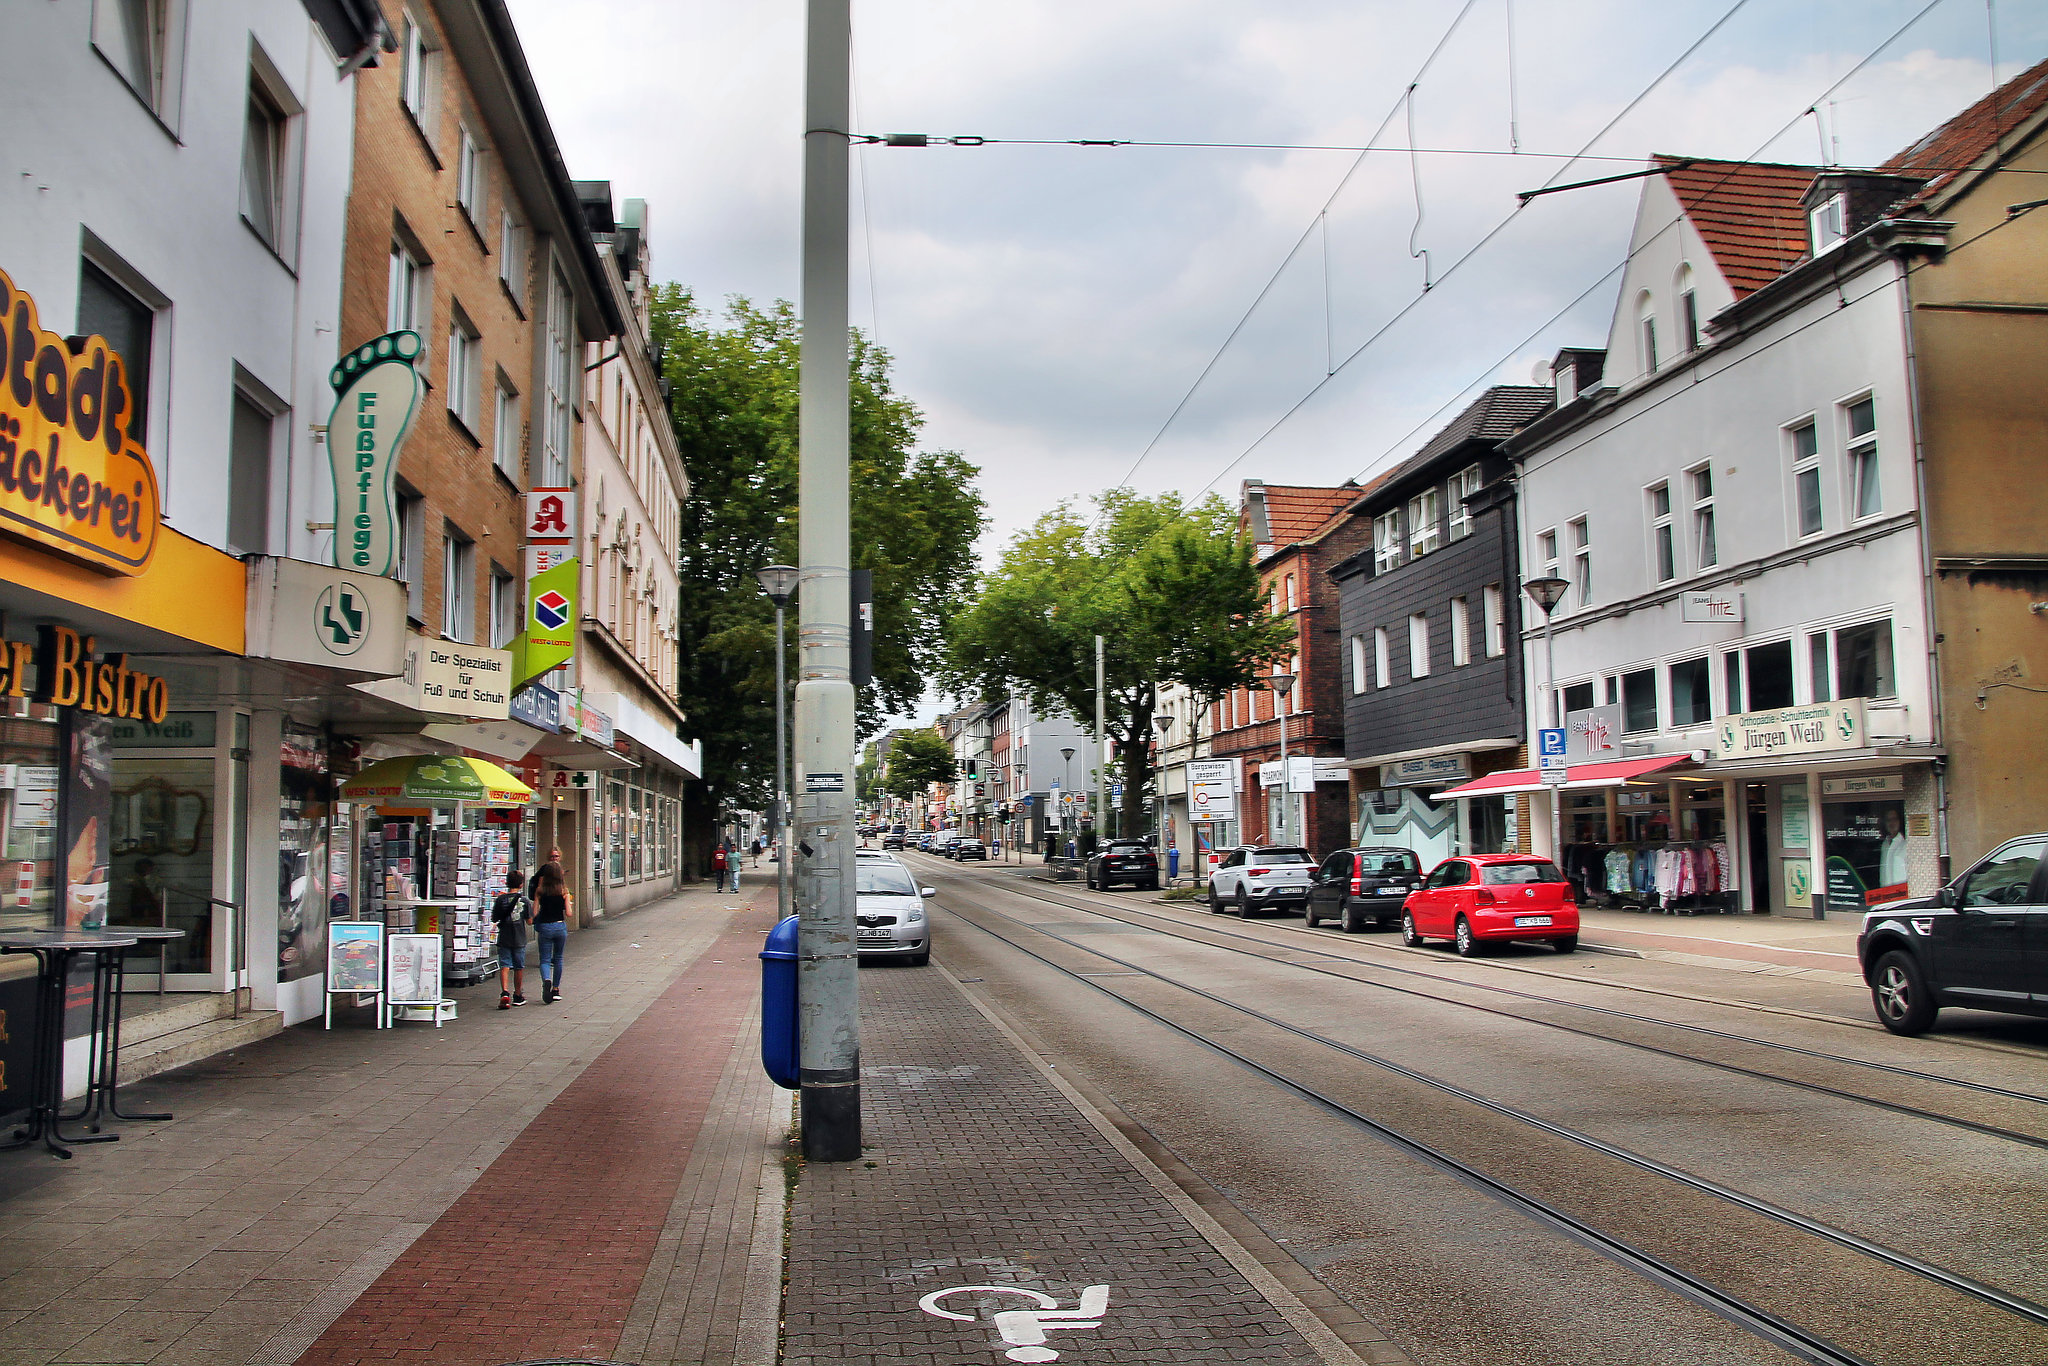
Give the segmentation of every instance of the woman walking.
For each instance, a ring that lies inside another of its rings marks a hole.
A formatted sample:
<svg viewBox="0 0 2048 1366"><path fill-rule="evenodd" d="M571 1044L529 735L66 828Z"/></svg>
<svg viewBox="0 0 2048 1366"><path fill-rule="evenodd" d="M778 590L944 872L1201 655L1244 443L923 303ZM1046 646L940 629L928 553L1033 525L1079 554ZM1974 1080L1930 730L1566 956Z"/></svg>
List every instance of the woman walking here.
<svg viewBox="0 0 2048 1366"><path fill-rule="evenodd" d="M562 993L563 957L567 939L567 890L564 872L559 862L549 860L536 873L533 923L539 949L544 1004L560 1000Z"/></svg>

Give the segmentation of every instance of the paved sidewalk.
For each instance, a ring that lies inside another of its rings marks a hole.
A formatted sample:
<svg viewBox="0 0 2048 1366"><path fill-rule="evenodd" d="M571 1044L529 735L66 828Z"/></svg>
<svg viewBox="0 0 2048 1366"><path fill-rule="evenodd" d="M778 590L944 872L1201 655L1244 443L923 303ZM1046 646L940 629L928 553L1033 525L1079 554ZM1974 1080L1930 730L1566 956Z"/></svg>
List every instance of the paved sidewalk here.
<svg viewBox="0 0 2048 1366"><path fill-rule="evenodd" d="M1139 1168L1137 1151L1118 1146L965 997L940 966L918 969L889 965L862 970L864 1162L804 1166L791 1202L783 1362L788 1366L964 1366L1046 1362L1063 1355L1088 1363L1356 1363L1361 1359L1267 1275L1259 1287L1206 1236L1190 1202L1173 1200ZM1055 1308L1067 1317L1045 1319L1038 1334L1007 1312ZM1078 1314L1090 1286L1107 1288L1098 1318ZM945 1317L920 1307L921 1298L959 1286L935 1303Z"/></svg>
<svg viewBox="0 0 2048 1366"><path fill-rule="evenodd" d="M759 1077L752 1034L758 946L773 917L773 886L756 873L741 897L693 890L571 936L564 1001L542 1007L534 971L526 1008L498 1012L495 985L456 991L462 1016L442 1030L419 1024L375 1032L361 1010L330 1034L314 1023L134 1087L132 1107L176 1111L175 1123L120 1125L121 1143L84 1148L67 1164L27 1150L0 1158L0 1366L139 1362L225 1366L355 1362L497 1363L558 1353L611 1356L629 1342L642 1362L772 1362L773 1265L779 1210L763 1199L763 1175L779 1197L778 1139L788 1107Z"/></svg>
<svg viewBox="0 0 2048 1366"><path fill-rule="evenodd" d="M1822 921L1758 915L1676 916L1581 908L1581 942L1586 946L1624 951L1640 957L1727 970L1796 977L1840 985L1862 986L1855 947L1861 919L1840 917Z"/></svg>

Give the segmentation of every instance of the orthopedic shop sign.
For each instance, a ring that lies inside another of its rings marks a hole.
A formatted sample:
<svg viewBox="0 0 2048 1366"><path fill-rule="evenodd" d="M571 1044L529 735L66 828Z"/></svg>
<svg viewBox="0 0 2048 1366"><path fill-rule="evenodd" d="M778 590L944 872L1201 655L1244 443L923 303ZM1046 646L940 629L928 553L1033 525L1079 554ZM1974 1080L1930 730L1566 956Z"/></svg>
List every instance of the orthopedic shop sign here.
<svg viewBox="0 0 2048 1366"><path fill-rule="evenodd" d="M152 556L160 520L159 489L148 453L126 436L137 397L130 393L122 360L101 337L64 338L41 328L34 300L0 272L0 530L109 574L141 574Z"/></svg>
<svg viewBox="0 0 2048 1366"><path fill-rule="evenodd" d="M394 477L398 453L417 406L422 383L415 367L422 346L416 333L403 331L383 335L343 357L329 375L338 396L329 421L328 442L336 499L335 560L337 567L372 576L389 576L396 570L399 536Z"/></svg>

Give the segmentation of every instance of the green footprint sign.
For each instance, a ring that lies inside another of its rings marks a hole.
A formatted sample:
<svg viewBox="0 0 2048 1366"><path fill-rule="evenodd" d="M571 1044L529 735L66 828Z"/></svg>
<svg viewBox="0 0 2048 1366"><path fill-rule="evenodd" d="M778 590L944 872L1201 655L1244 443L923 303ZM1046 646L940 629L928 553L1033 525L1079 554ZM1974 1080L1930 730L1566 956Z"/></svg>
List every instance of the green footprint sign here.
<svg viewBox="0 0 2048 1366"><path fill-rule="evenodd" d="M416 332L402 331L382 335L343 357L329 375L338 396L329 421L328 444L335 489L335 564L340 568L375 576L390 576L397 566L399 535L394 479L397 457L417 407L422 384L416 368L422 345Z"/></svg>

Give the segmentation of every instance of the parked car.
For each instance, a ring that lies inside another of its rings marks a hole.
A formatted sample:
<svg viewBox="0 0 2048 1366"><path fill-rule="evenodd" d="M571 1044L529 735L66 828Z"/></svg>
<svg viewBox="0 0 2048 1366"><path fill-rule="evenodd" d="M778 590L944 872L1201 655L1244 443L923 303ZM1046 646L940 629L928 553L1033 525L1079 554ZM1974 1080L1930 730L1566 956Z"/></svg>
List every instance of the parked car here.
<svg viewBox="0 0 2048 1366"><path fill-rule="evenodd" d="M1878 1019L1895 1034L1914 1035L1931 1028L1941 1007L1969 1008L2048 1017L2048 956L2041 949L2048 936L2048 833L2023 836L1999 847L1931 897L1897 902L1866 913L1858 941L1859 957Z"/></svg>
<svg viewBox="0 0 2048 1366"><path fill-rule="evenodd" d="M881 846L883 850L902 849L906 846L906 835L899 829L891 831L883 836Z"/></svg>
<svg viewBox="0 0 2048 1366"><path fill-rule="evenodd" d="M1384 929L1398 924L1404 900L1424 880L1419 857L1410 849L1395 847L1345 849L1329 856L1312 877L1306 908L1307 925L1313 929L1325 919L1335 920L1346 933L1359 933L1370 923Z"/></svg>
<svg viewBox="0 0 2048 1366"><path fill-rule="evenodd" d="M895 859L856 859L857 952L860 958L904 958L914 966L928 964L931 948L931 930L923 900L936 894L933 888L919 886L908 868Z"/></svg>
<svg viewBox="0 0 2048 1366"><path fill-rule="evenodd" d="M1209 910L1220 913L1229 902L1241 917L1248 918L1257 910L1273 905L1289 909L1305 906L1312 873L1316 866L1307 849L1297 846L1241 846L1227 851L1209 878L1208 896Z"/></svg>
<svg viewBox="0 0 2048 1366"><path fill-rule="evenodd" d="M951 860L962 862L972 860L986 861L988 856L986 846L979 838L969 836L955 839L948 848L947 855Z"/></svg>
<svg viewBox="0 0 2048 1366"><path fill-rule="evenodd" d="M1160 885L1158 861L1148 841L1113 839L1090 856L1085 865L1085 884L1091 889L1109 890L1119 882L1125 882L1144 890L1158 890Z"/></svg>
<svg viewBox="0 0 2048 1366"><path fill-rule="evenodd" d="M950 857L951 845L960 838L960 832L956 830L948 830L935 833L928 851L943 857Z"/></svg>
<svg viewBox="0 0 2048 1366"><path fill-rule="evenodd" d="M1547 858L1515 854L1473 854L1444 859L1404 901L1401 924L1404 944L1417 947L1430 938L1452 939L1460 956L1476 956L1487 943L1521 939L1542 939L1564 954L1576 950L1580 925L1578 909L1571 886L1559 868Z"/></svg>

